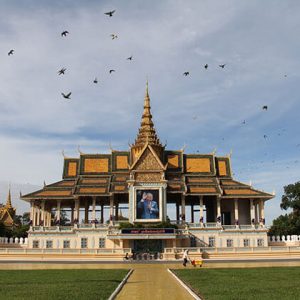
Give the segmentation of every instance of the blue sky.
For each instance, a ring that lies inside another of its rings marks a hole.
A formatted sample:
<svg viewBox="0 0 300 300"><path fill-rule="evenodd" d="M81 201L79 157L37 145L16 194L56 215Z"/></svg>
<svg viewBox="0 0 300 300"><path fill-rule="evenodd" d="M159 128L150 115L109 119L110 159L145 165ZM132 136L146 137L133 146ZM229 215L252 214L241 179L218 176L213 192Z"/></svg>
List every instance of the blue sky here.
<svg viewBox="0 0 300 300"><path fill-rule="evenodd" d="M2 183L41 185L44 180L48 183L61 179L63 158L60 152L64 149L67 156L78 157L77 146L85 153L109 152L109 144L120 150L128 150L128 141L133 141L140 123L146 78L148 78L155 125L162 142L167 141L168 149L176 150L187 144L186 153L211 153L216 147L218 155L227 155L232 149L232 167L237 179L269 192L276 191L276 199L268 202L266 216L268 223L275 217L282 213L279 207L283 186L299 180L300 152L299 119L300 103L299 94L300 44L300 1L222 1L61 1L0 1L0 142L1 168L0 179ZM71 101L64 100L59 93L72 91ZM104 12L115 9L117 13L111 18L105 16ZM65 76L58 76L57 71L64 66L67 70ZM59 34L66 29L71 33L63 39ZM15 50L14 56L6 55L11 48ZM119 39L111 40L111 33L117 34ZM189 70L190 75L185 77L181 74ZM98 85L93 83L95 76L99 81ZM269 106L267 111L261 110L264 105ZM115 73L109 74L109 69L116 69ZM133 54L133 61L125 60ZM223 70L219 64L227 64Z"/></svg>

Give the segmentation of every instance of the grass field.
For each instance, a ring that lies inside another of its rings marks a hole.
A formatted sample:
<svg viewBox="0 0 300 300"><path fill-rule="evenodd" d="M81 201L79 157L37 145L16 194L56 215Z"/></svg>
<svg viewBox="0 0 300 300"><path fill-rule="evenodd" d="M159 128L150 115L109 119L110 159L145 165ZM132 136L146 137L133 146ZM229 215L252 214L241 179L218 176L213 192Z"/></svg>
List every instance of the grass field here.
<svg viewBox="0 0 300 300"><path fill-rule="evenodd" d="M2 270L0 272L0 299L28 299L32 300L39 299L107 299L129 271L125 270L8 270L10 271Z"/></svg>
<svg viewBox="0 0 300 300"><path fill-rule="evenodd" d="M276 267L272 268L256 268L234 269L198 269L172 270L177 275L205 300L243 300L247 299L262 300L281 300L285 299L293 300L300 299L300 267Z"/></svg>

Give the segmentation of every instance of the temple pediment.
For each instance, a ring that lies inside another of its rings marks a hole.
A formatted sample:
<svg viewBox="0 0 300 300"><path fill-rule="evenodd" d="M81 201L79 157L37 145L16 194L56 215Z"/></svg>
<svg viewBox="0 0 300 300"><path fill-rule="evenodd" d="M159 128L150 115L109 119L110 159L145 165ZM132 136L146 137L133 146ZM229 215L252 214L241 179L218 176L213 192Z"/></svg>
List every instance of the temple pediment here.
<svg viewBox="0 0 300 300"><path fill-rule="evenodd" d="M154 150L151 146L151 145L146 144L140 155L130 169L132 170L143 171L147 170L148 171L162 171L166 170L166 168L161 161Z"/></svg>

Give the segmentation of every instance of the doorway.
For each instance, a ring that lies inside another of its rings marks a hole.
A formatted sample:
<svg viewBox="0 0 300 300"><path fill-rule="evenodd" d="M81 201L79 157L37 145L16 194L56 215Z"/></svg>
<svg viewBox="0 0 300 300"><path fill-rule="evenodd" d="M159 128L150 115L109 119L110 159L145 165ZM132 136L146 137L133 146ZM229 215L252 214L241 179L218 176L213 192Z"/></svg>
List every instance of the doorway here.
<svg viewBox="0 0 300 300"><path fill-rule="evenodd" d="M231 225L231 213L229 212L222 212L222 220L221 220L223 225Z"/></svg>
<svg viewBox="0 0 300 300"><path fill-rule="evenodd" d="M163 241L161 240L150 240L147 239L143 240L134 240L134 245L133 249L135 253L147 253L154 254L158 252L160 252L160 254L163 250Z"/></svg>

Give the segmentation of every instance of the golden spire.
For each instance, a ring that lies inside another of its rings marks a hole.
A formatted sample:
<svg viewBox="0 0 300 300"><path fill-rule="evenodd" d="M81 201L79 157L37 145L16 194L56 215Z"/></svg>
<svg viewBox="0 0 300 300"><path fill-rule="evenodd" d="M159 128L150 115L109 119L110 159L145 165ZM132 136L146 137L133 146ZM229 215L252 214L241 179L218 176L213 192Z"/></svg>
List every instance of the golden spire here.
<svg viewBox="0 0 300 300"><path fill-rule="evenodd" d="M11 195L10 186L9 189L6 203L5 207L7 208L11 208L12 206L11 199Z"/></svg>
<svg viewBox="0 0 300 300"><path fill-rule="evenodd" d="M147 143L151 145L156 146L163 147L160 142L159 138L157 136L152 119L152 118L149 93L148 88L148 81L147 79L146 86L146 90L144 100L144 106L141 123L137 137L133 146L136 147L142 147Z"/></svg>

